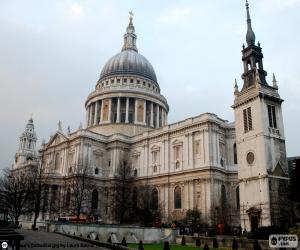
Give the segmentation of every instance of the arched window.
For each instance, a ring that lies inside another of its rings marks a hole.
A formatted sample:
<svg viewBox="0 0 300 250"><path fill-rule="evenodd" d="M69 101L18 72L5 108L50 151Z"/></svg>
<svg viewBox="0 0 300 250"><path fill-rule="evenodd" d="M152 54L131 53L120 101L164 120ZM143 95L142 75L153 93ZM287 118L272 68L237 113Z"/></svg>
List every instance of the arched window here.
<svg viewBox="0 0 300 250"><path fill-rule="evenodd" d="M181 188L178 186L176 186L174 190L174 208L177 209L181 209Z"/></svg>
<svg viewBox="0 0 300 250"><path fill-rule="evenodd" d="M137 169L134 169L134 175L136 178L137 174Z"/></svg>
<svg viewBox="0 0 300 250"><path fill-rule="evenodd" d="M98 175L99 174L99 170L96 166L95 171L95 175Z"/></svg>
<svg viewBox="0 0 300 250"><path fill-rule="evenodd" d="M153 167L153 171L154 173L157 172L157 165L154 165Z"/></svg>
<svg viewBox="0 0 300 250"><path fill-rule="evenodd" d="M221 198L222 206L225 206L226 200L226 189L224 185L222 185L221 188Z"/></svg>
<svg viewBox="0 0 300 250"><path fill-rule="evenodd" d="M151 198L151 208L154 210L158 210L158 191L155 187L152 191Z"/></svg>
<svg viewBox="0 0 300 250"><path fill-rule="evenodd" d="M239 189L239 185L236 189L236 205L237 209L240 209L240 200Z"/></svg>
<svg viewBox="0 0 300 250"><path fill-rule="evenodd" d="M92 193L92 209L97 209L98 207L98 192L95 188Z"/></svg>
<svg viewBox="0 0 300 250"><path fill-rule="evenodd" d="M59 153L56 153L55 158L55 169L56 171L59 167L59 163L60 159L59 157Z"/></svg>
<svg viewBox="0 0 300 250"><path fill-rule="evenodd" d="M132 199L133 203L133 208L136 209L138 204L137 203L138 195L136 186L135 188L134 186Z"/></svg>
<svg viewBox="0 0 300 250"><path fill-rule="evenodd" d="M237 147L235 142L233 145L234 160L234 164L237 164Z"/></svg>
<svg viewBox="0 0 300 250"><path fill-rule="evenodd" d="M66 197L65 204L66 209L68 209L70 205L71 193L70 189L68 188L66 193Z"/></svg>

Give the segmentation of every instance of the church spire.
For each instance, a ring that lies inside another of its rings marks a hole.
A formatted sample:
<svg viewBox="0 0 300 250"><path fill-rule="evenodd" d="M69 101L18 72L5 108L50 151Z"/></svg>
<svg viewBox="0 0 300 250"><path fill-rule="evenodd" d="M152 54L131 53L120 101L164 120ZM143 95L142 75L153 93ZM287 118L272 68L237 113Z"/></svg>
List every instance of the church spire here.
<svg viewBox="0 0 300 250"><path fill-rule="evenodd" d="M129 13L130 17L129 18L129 23L127 27L126 32L124 35L124 44L122 50L122 51L127 50L133 50L137 52L138 51L136 45L136 41L137 37L135 33L135 29L132 22L133 17L133 13L131 10Z"/></svg>
<svg viewBox="0 0 300 250"><path fill-rule="evenodd" d="M255 35L252 29L251 20L249 10L249 5L248 0L246 0L246 4L247 20L247 26L246 41L248 45L248 46L253 45L255 45Z"/></svg>
<svg viewBox="0 0 300 250"><path fill-rule="evenodd" d="M266 81L267 72L264 70L263 63L263 56L262 49L259 42L256 46L255 41L255 35L252 29L250 16L249 9L249 5L248 0L246 0L247 23L247 31L246 38L247 46L243 45L242 54L243 54L242 59L244 66L244 73L242 74L242 78L244 82L242 89L242 91L249 88L249 87L253 86L257 83L263 85L268 85Z"/></svg>

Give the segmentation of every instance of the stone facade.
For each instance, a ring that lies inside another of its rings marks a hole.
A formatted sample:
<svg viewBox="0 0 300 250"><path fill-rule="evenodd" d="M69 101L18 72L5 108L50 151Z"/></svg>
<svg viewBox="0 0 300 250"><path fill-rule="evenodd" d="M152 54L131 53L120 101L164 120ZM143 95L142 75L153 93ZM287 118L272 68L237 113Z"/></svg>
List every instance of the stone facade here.
<svg viewBox="0 0 300 250"><path fill-rule="evenodd" d="M223 223L236 226L240 225L248 230L255 227L281 223L281 217L287 210L281 205L286 187L286 157L280 95L275 78L271 87L267 84L265 78L266 73L262 67L262 55L260 45L256 46L247 5L248 25L247 40L248 46L243 48L243 59L245 71L243 75L244 85L240 92L236 83L234 104L235 122L231 123L220 118L216 114L207 113L168 125L167 118L169 108L166 98L161 94L154 70L146 58L138 53L136 45L136 37L131 17L124 39L124 45L122 51L110 59L104 67L94 90L88 97L85 103L86 111L86 126L73 132L63 133L60 124L58 130L40 150L42 164L51 175L51 184L48 193L63 205L69 192L64 183L85 165L88 169L89 180L94 186L94 192L97 197L97 214L104 222L115 222L113 207L108 206L108 195L115 180L118 167L127 158L134 172L136 187L147 182L157 197L163 223L182 219L188 209L200 209L202 222L213 225ZM52 214L42 214L41 220L71 214L66 208ZM16 163L14 169L20 167Z"/></svg>

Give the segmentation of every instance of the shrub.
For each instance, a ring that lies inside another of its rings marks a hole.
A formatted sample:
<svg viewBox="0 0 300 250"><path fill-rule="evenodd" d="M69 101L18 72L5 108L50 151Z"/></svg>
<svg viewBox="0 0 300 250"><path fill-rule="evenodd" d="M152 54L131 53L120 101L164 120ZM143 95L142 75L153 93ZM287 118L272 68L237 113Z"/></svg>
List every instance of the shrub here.
<svg viewBox="0 0 300 250"><path fill-rule="evenodd" d="M181 241L181 245L186 245L186 241L184 236L183 236Z"/></svg>
<svg viewBox="0 0 300 250"><path fill-rule="evenodd" d="M167 241L165 241L164 244L163 250L170 250L169 242Z"/></svg>
<svg viewBox="0 0 300 250"><path fill-rule="evenodd" d="M124 236L121 242L122 247L123 246L127 246L127 243L125 238Z"/></svg>
<svg viewBox="0 0 300 250"><path fill-rule="evenodd" d="M261 248L256 238L254 241L253 248L253 250L261 250Z"/></svg>
<svg viewBox="0 0 300 250"><path fill-rule="evenodd" d="M209 250L209 248L206 242L203 249L205 250Z"/></svg>
<svg viewBox="0 0 300 250"><path fill-rule="evenodd" d="M199 237L199 235L196 239L196 244L194 244L198 247L202 246L201 245L201 241Z"/></svg>
<svg viewBox="0 0 300 250"><path fill-rule="evenodd" d="M218 242L216 238L213 238L213 248L218 248Z"/></svg>
<svg viewBox="0 0 300 250"><path fill-rule="evenodd" d="M232 250L238 250L238 244L236 240L237 239L233 239L232 246Z"/></svg>
<svg viewBox="0 0 300 250"><path fill-rule="evenodd" d="M138 250L144 250L142 241L140 240L138 248Z"/></svg>

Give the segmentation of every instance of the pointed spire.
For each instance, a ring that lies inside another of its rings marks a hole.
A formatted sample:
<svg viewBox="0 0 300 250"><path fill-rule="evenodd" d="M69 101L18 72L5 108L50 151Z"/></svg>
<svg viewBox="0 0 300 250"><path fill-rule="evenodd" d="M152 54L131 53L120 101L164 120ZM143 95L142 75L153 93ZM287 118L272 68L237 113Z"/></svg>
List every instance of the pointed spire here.
<svg viewBox="0 0 300 250"><path fill-rule="evenodd" d="M58 126L58 131L61 132L62 132L62 123L59 119Z"/></svg>
<svg viewBox="0 0 300 250"><path fill-rule="evenodd" d="M238 88L237 80L235 79L234 89L234 93L238 92L239 91Z"/></svg>
<svg viewBox="0 0 300 250"><path fill-rule="evenodd" d="M68 135L72 134L71 133L71 130L70 125L68 125L67 130Z"/></svg>
<svg viewBox="0 0 300 250"><path fill-rule="evenodd" d="M122 50L122 51L127 50L133 50L137 52L138 51L136 45L136 41L137 37L135 33L135 29L132 22L133 17L133 13L131 10L129 13L130 17L129 18L129 23L127 27L126 32L124 36L124 44Z"/></svg>
<svg viewBox="0 0 300 250"><path fill-rule="evenodd" d="M251 20L249 10L249 5L248 0L246 0L246 4L247 20L247 28L246 39L248 46L253 45L255 45L255 35L252 29L251 22Z"/></svg>
<svg viewBox="0 0 300 250"><path fill-rule="evenodd" d="M278 88L277 82L274 72L273 74L273 81L272 79L273 86L274 88Z"/></svg>

